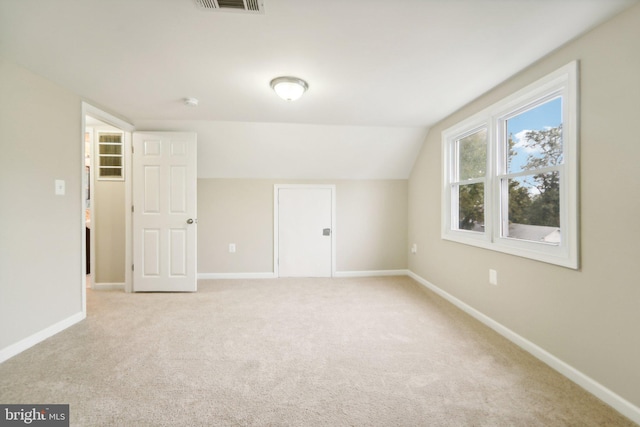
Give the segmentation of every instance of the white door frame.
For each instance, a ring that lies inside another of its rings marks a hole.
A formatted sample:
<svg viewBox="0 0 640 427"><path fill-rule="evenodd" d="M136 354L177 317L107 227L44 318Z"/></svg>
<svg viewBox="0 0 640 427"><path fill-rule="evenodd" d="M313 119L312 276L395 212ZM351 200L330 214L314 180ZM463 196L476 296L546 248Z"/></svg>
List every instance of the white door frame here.
<svg viewBox="0 0 640 427"><path fill-rule="evenodd" d="M279 277L279 264L278 260L279 254L279 208L278 197L280 189L329 189L331 192L331 219L332 225L331 236L331 277L335 277L336 273L336 234L337 230L336 221L336 185L320 184L315 185L309 184L274 184L274 244L273 259L274 277Z"/></svg>
<svg viewBox="0 0 640 427"><path fill-rule="evenodd" d="M132 132L136 129L133 125L84 101L81 104L81 148L81 158L82 172L83 176L85 172L84 166L85 152L85 118L87 115L120 129L125 132L124 145L124 169L125 193L125 292L132 292L132 274L131 269L126 267L132 265L132 237L131 228L132 224L131 211L132 199L131 176L131 154ZM81 271L82 295L82 310L86 316L86 231L84 211L84 197L86 189L83 184L81 193L83 212L81 224L82 230L82 267ZM92 250L92 257L94 257L95 250ZM92 270L95 271L95 262ZM92 162L94 156L92 152Z"/></svg>

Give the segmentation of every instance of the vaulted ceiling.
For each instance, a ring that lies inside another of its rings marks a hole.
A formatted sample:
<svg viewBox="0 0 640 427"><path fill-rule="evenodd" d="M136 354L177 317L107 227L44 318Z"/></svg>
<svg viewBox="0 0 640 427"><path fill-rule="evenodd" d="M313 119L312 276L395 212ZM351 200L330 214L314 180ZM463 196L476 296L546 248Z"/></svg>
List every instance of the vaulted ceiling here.
<svg viewBox="0 0 640 427"><path fill-rule="evenodd" d="M352 158L355 152L365 153L372 140L389 148L371 150L395 166L365 175L371 178L406 178L410 170L398 174L394 168L406 169L407 157L415 156L428 127L553 50L633 4L635 0L301 0L264 0L264 14L201 10L193 0L0 0L0 56L19 64L67 88L96 105L125 118L140 128L177 129L196 127L202 135L199 142L214 151L217 143L243 150L229 156L236 158L258 146L263 151L287 149L282 139L308 136L309 153L325 150L328 142L337 160ZM271 79L284 75L298 76L309 82L309 91L297 102L287 102L277 98L268 85ZM217 131L243 125L250 129L265 125L266 132L232 132L224 142L219 140ZM254 164L238 160L236 175L248 175ZM198 108L185 107L182 99L193 96L200 100ZM314 157L300 152L299 162L312 164ZM288 166L274 163L273 170L286 175ZM350 141L344 154L336 141Z"/></svg>

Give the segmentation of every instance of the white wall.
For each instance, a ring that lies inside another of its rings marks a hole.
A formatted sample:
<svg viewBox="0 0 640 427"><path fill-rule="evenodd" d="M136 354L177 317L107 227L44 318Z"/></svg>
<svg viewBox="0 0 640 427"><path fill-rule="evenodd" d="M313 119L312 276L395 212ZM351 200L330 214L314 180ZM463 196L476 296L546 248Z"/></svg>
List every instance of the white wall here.
<svg viewBox="0 0 640 427"><path fill-rule="evenodd" d="M577 369L636 406L640 406L640 225L638 218L640 210L640 140L637 127L640 112L640 4L563 47L431 128L409 180L409 243L418 243L419 253L409 256L409 267L413 272ZM441 131L567 63L576 59L580 61L580 165L581 269L577 271L440 239L441 209ZM498 270L498 287L488 284L488 269Z"/></svg>
<svg viewBox="0 0 640 427"><path fill-rule="evenodd" d="M82 226L84 219L81 190L83 165L82 150L81 105L79 97L65 89L14 64L0 60L0 201L0 354L5 355L10 347L51 326L82 314ZM66 181L66 196L54 195L54 182L57 178Z"/></svg>
<svg viewBox="0 0 640 427"><path fill-rule="evenodd" d="M139 120L134 123L137 130L193 131L198 133L198 178L251 179L357 179L407 179L428 130L424 127L375 127L272 123L252 123L246 122Z"/></svg>

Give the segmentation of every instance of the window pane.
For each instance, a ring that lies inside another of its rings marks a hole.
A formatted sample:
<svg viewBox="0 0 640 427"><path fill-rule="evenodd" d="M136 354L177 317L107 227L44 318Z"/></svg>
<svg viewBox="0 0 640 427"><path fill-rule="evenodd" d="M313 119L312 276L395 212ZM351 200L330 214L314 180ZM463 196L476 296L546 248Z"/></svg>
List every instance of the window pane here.
<svg viewBox="0 0 640 427"><path fill-rule="evenodd" d="M99 154L121 154L122 150L121 149L122 145L108 145L100 144L99 147Z"/></svg>
<svg viewBox="0 0 640 427"><path fill-rule="evenodd" d="M104 143L121 143L122 135L123 134L117 133L100 133L99 136L99 142Z"/></svg>
<svg viewBox="0 0 640 427"><path fill-rule="evenodd" d="M101 167L99 168L100 176L103 177L121 177L122 175L122 170L123 169L119 168Z"/></svg>
<svg viewBox="0 0 640 427"><path fill-rule="evenodd" d="M100 166L122 166L122 157L100 157Z"/></svg>
<svg viewBox="0 0 640 427"><path fill-rule="evenodd" d="M558 97L535 107L507 120L506 129L508 140L507 169L508 173L514 173L563 164L562 123L562 98Z"/></svg>
<svg viewBox="0 0 640 427"><path fill-rule="evenodd" d="M470 179L484 177L486 169L487 149L487 131L484 129L457 141L458 148L459 162L458 181Z"/></svg>
<svg viewBox="0 0 640 427"><path fill-rule="evenodd" d="M484 183L476 183L472 184L461 185L457 186L458 194L458 228L462 230L469 230L473 231L484 232Z"/></svg>
<svg viewBox="0 0 640 427"><path fill-rule="evenodd" d="M543 174L528 175L511 179L507 179L508 183L508 230L503 230L504 237L556 244L561 242L560 215L559 172L555 171Z"/></svg>

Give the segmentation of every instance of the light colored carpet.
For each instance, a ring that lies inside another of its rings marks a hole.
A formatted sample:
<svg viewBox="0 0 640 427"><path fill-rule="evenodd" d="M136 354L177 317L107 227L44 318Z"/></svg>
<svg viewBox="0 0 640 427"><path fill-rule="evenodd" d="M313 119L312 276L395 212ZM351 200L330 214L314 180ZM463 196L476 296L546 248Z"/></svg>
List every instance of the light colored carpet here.
<svg viewBox="0 0 640 427"><path fill-rule="evenodd" d="M74 326L0 365L0 403L69 403L72 425L86 426L630 426L634 424L567 379L407 277L384 278L233 280L201 281L197 294L128 294L118 291L88 291L88 319Z"/></svg>

